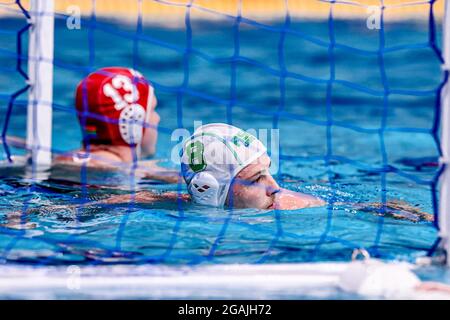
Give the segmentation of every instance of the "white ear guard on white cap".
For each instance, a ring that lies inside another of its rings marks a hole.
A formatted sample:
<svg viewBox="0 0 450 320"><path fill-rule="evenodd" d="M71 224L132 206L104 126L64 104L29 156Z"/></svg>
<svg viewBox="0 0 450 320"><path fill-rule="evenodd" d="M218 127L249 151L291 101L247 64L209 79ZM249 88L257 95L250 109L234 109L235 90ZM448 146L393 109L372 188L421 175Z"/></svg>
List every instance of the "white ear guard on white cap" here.
<svg viewBox="0 0 450 320"><path fill-rule="evenodd" d="M262 155L266 153L266 148L261 142L252 135L240 129L230 125L217 123L200 126L189 139L184 143L181 160L182 174L188 186L188 190L192 197L193 201L200 204L219 207L224 205L227 197L230 185L235 176L244 168Z"/></svg>
<svg viewBox="0 0 450 320"><path fill-rule="evenodd" d="M188 186L189 192L198 203L207 204L214 206L220 206L219 200L220 198L219 187L220 187L218 182L210 173L206 172L200 172L194 176Z"/></svg>

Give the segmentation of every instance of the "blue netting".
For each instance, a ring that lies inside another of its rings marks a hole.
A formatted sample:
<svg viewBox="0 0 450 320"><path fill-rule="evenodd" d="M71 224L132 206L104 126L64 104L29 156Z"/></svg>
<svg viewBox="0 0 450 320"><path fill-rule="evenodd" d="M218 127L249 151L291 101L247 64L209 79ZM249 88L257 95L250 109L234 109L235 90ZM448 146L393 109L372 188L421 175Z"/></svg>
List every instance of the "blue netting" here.
<svg viewBox="0 0 450 320"><path fill-rule="evenodd" d="M29 79L27 74L23 66L23 62L26 56L26 51L23 47L22 42L23 35L28 31L31 26L28 20L21 24L24 25L18 30L5 30L3 31L5 35L16 34L16 52L2 49L2 54L5 55L14 57L16 61L15 67L15 71L20 74L25 83L23 87L9 95L4 93L4 97L8 102L6 113L2 130L2 139L4 148L8 161L11 161L11 153L7 143L6 142L6 137L10 121L11 114L13 110L13 106L17 98L27 91L30 87L26 83ZM15 1L15 6L17 6L23 14L26 19L30 19L29 13L25 10L20 1ZM5 65L3 71L6 72L12 72L12 70Z"/></svg>
<svg viewBox="0 0 450 320"><path fill-rule="evenodd" d="M280 145L280 169L276 176L278 180L288 179L296 165L313 172L315 166L324 171L315 177L325 186L326 214L320 216L321 230L312 234L290 225L284 213L274 210L263 216L273 222L269 225L241 217L242 212L231 210L203 216L196 213L207 210L187 207L179 198L171 209L140 208L137 215L135 193L143 188L136 176L136 170L143 167L136 157L128 178L128 192L134 196L122 206L102 204L100 209L110 212L115 228L100 239L84 234L58 235L46 232L31 237L29 231L1 227L1 234L8 239L1 255L6 260L47 264L128 262L133 263L177 263L228 262L222 255L244 252L243 257L233 261L254 263L273 262L274 256L282 257L292 251L305 251L289 261L299 262L348 258L354 248L367 248L372 255L384 258L397 258L403 254L382 237L387 233L395 233L395 226L385 227L390 189L389 180L393 176L430 193L431 205L434 215L434 226L438 228L437 203L437 182L442 169L436 166L439 154L440 92L448 77L448 72L429 76L431 86L398 86L395 77L389 77L393 65L414 65L415 60L393 59L394 54L424 50L420 59L433 59L438 66L443 61L437 41L438 34L433 11L436 1L432 0L398 6L427 5L429 9L424 41L386 44L386 35L393 27L406 28L402 23L385 26L385 14L393 8L380 1L381 17L374 47L352 45L336 31L360 22L335 19L335 5L367 6L356 2L324 1L329 7L328 20L313 22L327 32L325 37L310 34L292 17L286 0L284 19L272 23L260 22L243 16L239 5L234 16L199 6L194 1L184 4L155 0L160 5L185 7L184 27L175 32L145 24L142 10L143 0L134 1L138 12L135 23L121 23L97 17L95 0L92 0L92 13L82 19L82 31L71 38L76 55L69 50L60 50L62 44L57 43L73 32L63 28L67 15L56 13L55 60L55 100L52 106L55 113L54 133L68 134L74 141L63 139L51 149L55 155L77 148L80 136L71 132L67 125L71 120L76 128L72 91L65 90L96 69L116 63L144 72L164 102L162 112L167 116L158 128L160 145L168 144L173 130L179 128L192 128L192 120L210 119L246 127L258 126L282 130L295 120L295 125L322 136L320 145L296 153L296 135ZM340 175L344 173L360 178L359 172L378 177L380 182L374 193L380 205L373 211L371 240L333 234L333 223L342 218L336 208L342 200ZM85 212L92 202L92 188L100 183L91 183L88 168L83 165L79 175L79 189L70 191L43 183L19 184L13 186L19 190L24 187L30 195L20 200L25 204L20 218L22 225L28 222L30 208L38 207L45 212L37 196L52 204L66 201L71 207L54 209L62 216L81 225L87 215L95 215L95 211ZM16 35L16 50L0 49L0 54L16 58L15 70L6 65L0 66L7 73L16 72L25 80L23 86L12 93L0 93L0 102L5 103L2 136L6 159L11 161L11 151L6 139L14 112L23 113L27 99L18 100L29 88L23 62L28 58L21 41L31 25L24 19L20 27L12 32ZM410 135L412 140L425 134L433 140L433 159L408 158L402 160L420 169L415 171L390 159L390 153L402 153L389 147L388 139L394 135ZM128 249L129 243L124 237L133 238L127 232L139 217L146 220L138 214L151 215L157 221L168 214L166 237L145 240L141 247L151 246L153 250ZM414 126L390 123L390 115L403 98L410 105L419 100L433 114L427 126ZM361 158L341 151L341 140L336 138L334 130L346 130L349 144L355 143L353 138L370 136L369 143L377 144L380 160L371 159L360 149ZM358 111L363 119L367 114L354 108L348 110L357 118L347 119L342 111L336 111L342 93L359 96L360 104L377 110L376 121L367 122L358 120ZM197 41L195 31L210 27L216 32L226 25L232 48L217 46L215 52ZM305 64L305 72L297 72L290 59L293 42L304 47L319 65L327 65L327 72L317 77L300 57L298 64ZM354 57L356 66L361 58L371 62L364 68L372 70L367 83L357 81L358 75L349 73L357 79L339 77L343 54ZM252 39L250 31L273 40L264 45L267 51L274 50L276 57L271 60L260 59L246 44ZM296 108L291 96L293 82L304 90L318 92L307 109ZM226 243L231 229L250 235L255 250ZM218 226L199 247L189 243L189 236L208 224ZM22 247L32 250L51 248L52 254L10 258L13 249ZM240 73L250 71L261 79L267 79L266 93L253 86L250 77L243 81ZM415 243L413 250L432 252L438 240L436 234L425 243ZM210 24L191 18L193 10L211 15L220 21ZM5 6L9 11L22 12L27 20L30 14L17 2ZM163 187L179 194L187 193L184 185L180 183L175 187ZM210 88L196 84L202 74L208 78ZM164 50L163 59L152 58L153 50ZM401 200L414 201L415 196L406 194ZM427 160L434 169L423 173ZM128 46L128 54L114 48ZM215 90L228 82L228 90ZM156 154L167 158L167 148L161 147L165 152ZM266 103L259 101L257 96L264 96ZM195 100L194 108L186 107ZM149 189L161 190L150 184ZM227 81L221 78L223 69ZM308 175L300 178L304 183ZM114 122L113 118L102 121ZM334 254L323 254L328 250Z"/></svg>

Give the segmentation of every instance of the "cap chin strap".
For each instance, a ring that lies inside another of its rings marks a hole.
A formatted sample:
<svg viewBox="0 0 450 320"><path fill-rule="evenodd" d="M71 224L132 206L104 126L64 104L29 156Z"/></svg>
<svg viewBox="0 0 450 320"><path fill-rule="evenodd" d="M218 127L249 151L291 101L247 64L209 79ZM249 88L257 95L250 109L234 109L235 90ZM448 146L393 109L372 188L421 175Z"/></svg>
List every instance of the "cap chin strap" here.
<svg viewBox="0 0 450 320"><path fill-rule="evenodd" d="M198 172L193 178L189 184L189 191L197 203L204 205L219 207L224 205L224 198L223 194L224 190L214 176L207 172Z"/></svg>
<svg viewBox="0 0 450 320"><path fill-rule="evenodd" d="M136 156L138 160L142 158L142 151L141 144L138 145L137 144L135 148Z"/></svg>
<svg viewBox="0 0 450 320"><path fill-rule="evenodd" d="M146 110L145 123L144 121L143 131L146 129L151 129L144 126L150 124L150 116L153 103L154 99L154 91L153 86L149 85ZM142 137L140 143L136 145L136 154L139 160L141 158L142 154L142 141L144 138L144 131L142 135Z"/></svg>

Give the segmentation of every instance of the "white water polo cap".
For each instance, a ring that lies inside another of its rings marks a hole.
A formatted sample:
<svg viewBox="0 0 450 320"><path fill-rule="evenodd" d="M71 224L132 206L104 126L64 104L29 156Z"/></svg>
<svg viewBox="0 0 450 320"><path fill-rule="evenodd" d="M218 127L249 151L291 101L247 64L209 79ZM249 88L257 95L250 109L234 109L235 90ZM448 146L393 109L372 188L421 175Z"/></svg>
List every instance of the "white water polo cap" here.
<svg viewBox="0 0 450 320"><path fill-rule="evenodd" d="M219 207L224 205L226 200L230 185L235 176L248 165L267 152L267 149L256 137L236 127L227 124L219 123L214 123L199 127L189 139L187 139L183 146L181 158L181 165L182 173L193 201L200 204Z"/></svg>

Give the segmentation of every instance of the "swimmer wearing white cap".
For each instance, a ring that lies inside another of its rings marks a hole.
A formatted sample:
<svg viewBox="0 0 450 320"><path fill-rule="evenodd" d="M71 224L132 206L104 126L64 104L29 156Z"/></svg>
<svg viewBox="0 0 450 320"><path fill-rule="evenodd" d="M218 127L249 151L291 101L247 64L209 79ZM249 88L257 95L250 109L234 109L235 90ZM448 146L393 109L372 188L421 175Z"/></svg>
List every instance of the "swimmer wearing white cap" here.
<svg viewBox="0 0 450 320"><path fill-rule="evenodd" d="M310 195L300 193L280 188L269 172L271 162L264 146L258 139L238 128L226 124L216 123L199 127L190 138L186 140L183 146L181 161L182 172L189 194L180 194L172 192L158 193L147 191L140 191L133 194L114 195L106 199L89 203L88 205L107 204L119 204L131 202L140 203L176 202L181 201L187 203L191 201L203 205L220 207L292 210L326 205L325 201ZM433 221L433 216L405 203L396 201L388 201L387 203L349 204L355 209L373 212L381 206L387 207L385 214L399 219L422 220ZM28 228L24 224L22 212L14 212L9 215L8 223L3 225L12 228ZM61 210L77 210L76 206L65 205L45 206L46 211ZM31 213L42 210L37 208L26 213Z"/></svg>
<svg viewBox="0 0 450 320"><path fill-rule="evenodd" d="M189 195L170 192L160 194L147 191L140 191L132 195L115 195L109 198L90 204L98 204L102 203L113 204L125 203L130 201L140 203L155 203L161 201L172 201L181 200L185 202L192 201L198 204L217 207L248 208L290 210L326 205L324 201L313 196L287 190L280 187L269 172L271 162L264 145L254 136L240 129L230 125L219 123L214 123L199 127L190 138L186 140L183 146L181 160L182 175L187 185Z"/></svg>
<svg viewBox="0 0 450 320"><path fill-rule="evenodd" d="M182 173L193 201L199 204L218 207L273 209L289 210L324 205L324 201L312 196L282 189L273 178L269 172L271 161L267 153L266 147L254 136L240 129L230 125L221 123L214 123L199 127L183 146L181 162Z"/></svg>

